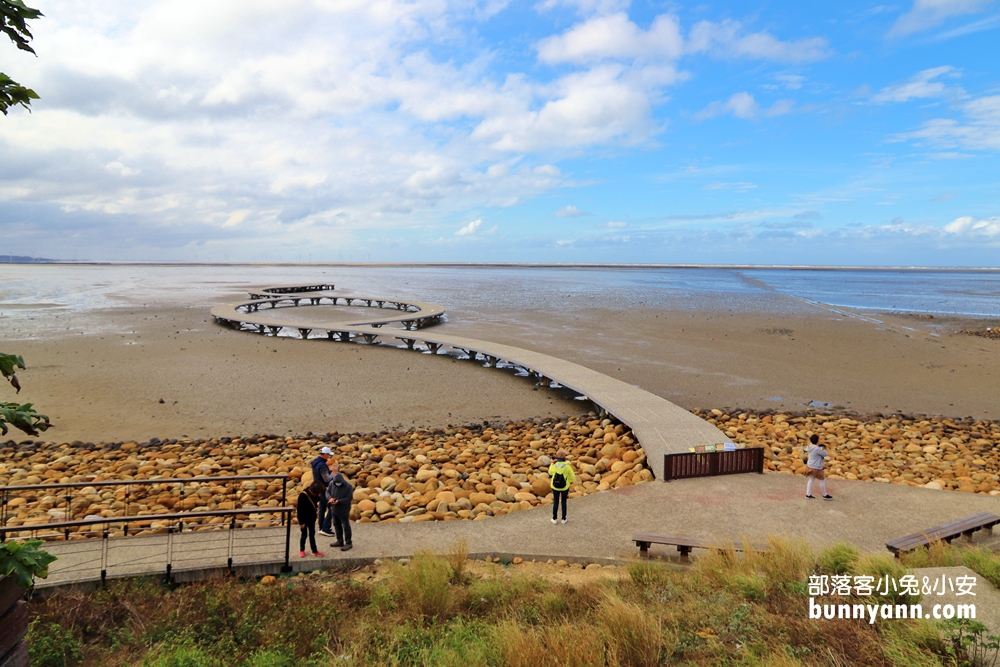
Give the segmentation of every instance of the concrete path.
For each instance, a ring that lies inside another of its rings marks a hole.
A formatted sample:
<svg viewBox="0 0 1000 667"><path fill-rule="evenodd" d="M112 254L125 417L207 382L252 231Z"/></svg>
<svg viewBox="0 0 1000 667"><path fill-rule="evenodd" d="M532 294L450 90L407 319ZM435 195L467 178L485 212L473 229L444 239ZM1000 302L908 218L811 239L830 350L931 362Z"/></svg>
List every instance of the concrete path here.
<svg viewBox="0 0 1000 667"><path fill-rule="evenodd" d="M746 536L757 543L772 535L800 539L817 549L838 542L850 543L864 552L888 554L884 542L980 511L1000 513L1000 498L980 495L847 480L828 481L834 501L804 499L804 477L771 473L702 478L663 483L648 483L569 500L569 524L551 525L549 507L478 521L353 524L355 548L346 554L329 548L330 538L321 538L320 548L328 556L321 563L312 557L301 562L297 557L298 530L293 527L292 561L296 569L311 569L345 560L408 556L421 549L443 552L464 538L471 553L542 559L555 558L582 561L635 558L638 552L631 540L632 533L647 532L736 541ZM73 579L99 578L100 540L51 543L45 547L62 559L52 565L52 576L42 587ZM121 566L109 573L124 573L127 569L163 573L165 564L165 536L111 540L109 552ZM185 535L174 541L175 568L225 564L225 558L209 558L207 548L223 553L228 532L205 532ZM282 560L285 529L248 529L239 532L244 560ZM675 557L674 548L652 545L651 555Z"/></svg>
<svg viewBox="0 0 1000 667"><path fill-rule="evenodd" d="M412 322L439 318L444 312L440 306L419 302L333 295L306 287L299 293L283 293L293 287L267 288L282 289L282 295L214 307L211 312L216 320L234 327L262 333L267 330L277 333L284 329L296 331L304 338L374 343L379 342L408 347L417 351L437 353L446 347L466 355L470 359L494 367L506 365L518 367L547 384L553 382L577 392L630 427L644 451L656 478L662 475L664 454L686 452L694 445L718 444L727 440L726 436L711 424L654 394L575 363L522 348L444 334L372 327L395 322ZM320 300L347 299L366 301L371 307L396 312L385 317L364 319L344 324L325 322L282 319L282 312L305 300L310 306ZM277 308L245 312L263 302L276 300L284 304Z"/></svg>

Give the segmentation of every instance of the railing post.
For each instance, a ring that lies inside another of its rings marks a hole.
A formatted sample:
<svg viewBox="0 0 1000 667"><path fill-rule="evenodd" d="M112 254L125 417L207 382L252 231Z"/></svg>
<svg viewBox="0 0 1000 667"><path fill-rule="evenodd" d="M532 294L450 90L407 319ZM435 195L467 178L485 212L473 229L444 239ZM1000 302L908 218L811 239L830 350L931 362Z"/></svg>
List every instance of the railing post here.
<svg viewBox="0 0 1000 667"><path fill-rule="evenodd" d="M291 523L290 516L288 516L286 522L285 548L284 565L281 571L286 573L291 572L290 561L289 563L290 555ZM289 512L283 512L286 516Z"/></svg>
<svg viewBox="0 0 1000 667"><path fill-rule="evenodd" d="M172 557L173 535L173 526L168 526L167 531L167 553L166 576L166 583L170 584L170 578L172 567Z"/></svg>
<svg viewBox="0 0 1000 667"><path fill-rule="evenodd" d="M282 499L281 503L282 507L287 506L286 498L287 486L287 482L288 478L286 475L282 480ZM282 524L286 523L290 523L290 516L287 515L287 513L282 513Z"/></svg>
<svg viewBox="0 0 1000 667"><path fill-rule="evenodd" d="M109 531L106 525L102 535L101 577L101 581L102 585L106 583L108 560L108 547Z"/></svg>

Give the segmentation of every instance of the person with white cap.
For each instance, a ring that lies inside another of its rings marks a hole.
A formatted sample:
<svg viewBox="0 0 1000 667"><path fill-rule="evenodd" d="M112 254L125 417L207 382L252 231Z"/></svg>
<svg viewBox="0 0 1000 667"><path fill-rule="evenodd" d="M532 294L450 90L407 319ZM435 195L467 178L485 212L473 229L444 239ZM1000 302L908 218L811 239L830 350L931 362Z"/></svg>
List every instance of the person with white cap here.
<svg viewBox="0 0 1000 667"><path fill-rule="evenodd" d="M332 455L332 450L327 446L323 446L319 454L311 463L314 481L321 483L324 489L328 486L333 476L328 466L327 462ZM320 495L319 506L319 533L325 536L332 537L333 533L331 531L332 509L329 505L325 493Z"/></svg>

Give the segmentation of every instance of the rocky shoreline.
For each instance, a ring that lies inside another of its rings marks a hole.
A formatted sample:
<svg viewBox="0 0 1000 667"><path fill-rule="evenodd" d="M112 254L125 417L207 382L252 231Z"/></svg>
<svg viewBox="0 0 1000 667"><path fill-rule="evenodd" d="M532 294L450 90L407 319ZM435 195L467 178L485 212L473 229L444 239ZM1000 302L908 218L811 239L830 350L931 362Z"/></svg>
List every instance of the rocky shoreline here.
<svg viewBox="0 0 1000 667"><path fill-rule="evenodd" d="M6 442L0 448L0 486L54 483L170 479L276 474L288 474L285 502L293 504L298 493L313 480L310 462L324 445L331 447L344 472L355 486L351 518L359 522L481 519L521 511L552 503L547 470L555 451L566 448L578 474L569 498L653 480L644 455L626 426L587 415L577 417L394 432L312 435L299 438L268 436L96 444L90 443ZM175 482L114 487L83 487L75 491L67 509L62 493L13 492L7 506L7 526L29 526L70 519L134 516L233 509L255 510L240 522L266 527L280 518L267 509L281 505L282 486L279 480L245 481L226 486L210 481ZM137 528L151 532L164 531L172 522L139 518ZM212 528L229 520L219 517L185 521L185 527Z"/></svg>
<svg viewBox="0 0 1000 667"><path fill-rule="evenodd" d="M155 519L158 514L240 509L239 525L269 526L281 521L272 508L294 503L298 492L312 481L310 462L323 446L329 446L355 488L351 517L358 522L402 522L479 520L552 504L547 469L556 450L565 448L578 475L569 498L653 480L645 455L625 425L591 415L391 432L291 436L257 435L247 437L104 443L0 442L0 487L60 483L84 483L72 492L67 506L65 491L10 491L5 509L6 527L36 526L55 521L135 516L129 532L160 533L175 522ZM792 413L715 409L692 411L720 428L738 447L765 447L765 470L781 474L803 474L807 439L817 432L832 452L826 468L830 477L1000 496L1000 421L918 416ZM226 527L230 517L194 517L184 520L184 527L199 530ZM192 478L261 475L288 475L287 489L279 480L243 480L229 484ZM149 480L155 483L99 487L87 482Z"/></svg>
<svg viewBox="0 0 1000 667"><path fill-rule="evenodd" d="M1000 422L967 418L932 417L921 415L875 415L802 413L798 414L727 409L693 412L715 425L736 443L745 447L764 446L766 470L788 474L805 474L805 448L811 433L819 434L831 453L826 466L827 477L889 483L1000 496Z"/></svg>

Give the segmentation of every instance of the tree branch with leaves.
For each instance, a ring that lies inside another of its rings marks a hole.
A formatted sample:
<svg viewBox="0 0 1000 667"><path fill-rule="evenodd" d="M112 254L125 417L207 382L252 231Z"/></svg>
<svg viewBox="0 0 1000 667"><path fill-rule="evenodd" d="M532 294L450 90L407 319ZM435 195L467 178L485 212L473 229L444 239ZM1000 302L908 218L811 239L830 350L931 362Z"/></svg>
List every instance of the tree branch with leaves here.
<svg viewBox="0 0 1000 667"><path fill-rule="evenodd" d="M0 402L0 435L6 435L8 431L8 424L32 436L38 436L40 431L46 431L51 425L48 417L36 412L31 403L23 404L12 402ZM25 371L26 367L21 356L0 353L0 374L15 388L15 393L19 393L21 388L16 373L17 368Z"/></svg>
<svg viewBox="0 0 1000 667"><path fill-rule="evenodd" d="M27 26L27 21L39 18L44 15L40 11L26 6L22 0L0 0L0 32L8 36L18 49L34 54L35 52L29 43L33 36ZM4 73L0 72L0 112L6 115L10 107L19 105L30 111L31 100L40 98L33 90L19 84Z"/></svg>

